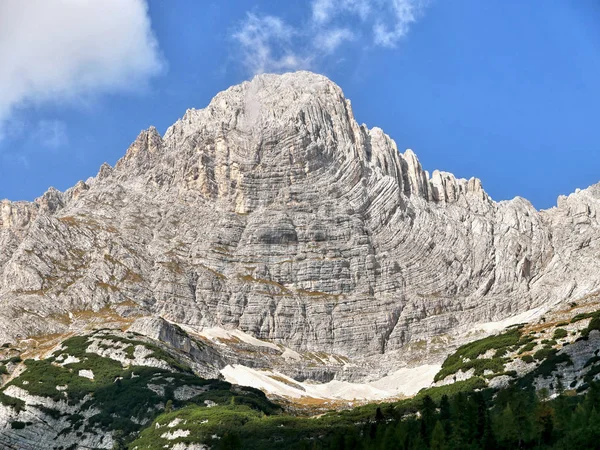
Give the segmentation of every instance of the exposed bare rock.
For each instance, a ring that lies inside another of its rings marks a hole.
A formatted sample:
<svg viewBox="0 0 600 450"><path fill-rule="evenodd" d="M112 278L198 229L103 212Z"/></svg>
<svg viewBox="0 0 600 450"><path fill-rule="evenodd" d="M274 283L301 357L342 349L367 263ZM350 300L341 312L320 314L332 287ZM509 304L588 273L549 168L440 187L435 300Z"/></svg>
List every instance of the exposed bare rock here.
<svg viewBox="0 0 600 450"><path fill-rule="evenodd" d="M62 331L69 326L56 318L74 310L97 309L133 301L137 311L191 326L236 328L256 337L303 351L321 351L348 356L373 358L389 368L401 362L407 345L469 327L473 323L499 320L536 307L577 298L600 287L599 236L600 186L561 198L556 208L538 213L524 198L496 203L489 198L478 179L464 180L436 170L430 177L411 150L400 154L395 143L382 130L358 124L340 88L323 76L302 72L283 75L262 75L218 94L204 110L191 109L161 137L155 128L142 132L113 169L104 164L96 177L63 193L51 189L33 204L2 202L0 212L0 332L3 341L26 335Z"/></svg>

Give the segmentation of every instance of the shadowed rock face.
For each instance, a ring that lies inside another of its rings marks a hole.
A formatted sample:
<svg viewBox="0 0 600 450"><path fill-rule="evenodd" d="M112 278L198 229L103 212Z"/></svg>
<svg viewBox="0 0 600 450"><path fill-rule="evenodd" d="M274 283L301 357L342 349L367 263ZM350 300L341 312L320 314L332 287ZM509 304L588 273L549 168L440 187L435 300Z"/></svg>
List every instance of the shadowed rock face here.
<svg viewBox="0 0 600 450"><path fill-rule="evenodd" d="M263 75L221 93L203 110L190 110L161 137L154 127L142 132L114 168L104 164L97 176L62 193L52 189L32 204L0 202L0 335L5 342L24 335L60 331L68 327L63 316L71 310L100 308L112 304L120 314L138 313L159 315L176 322L204 326L237 327L257 337L300 349L319 350L353 356L392 353L408 344L480 322L496 320L536 307L582 296L600 286L599 229L600 187L596 186L559 199L558 207L539 213L523 198L497 203L488 198L478 179L464 180L444 172L425 173L412 150L401 154L392 140L379 129L358 125L340 88L323 76L302 72L283 75Z"/></svg>

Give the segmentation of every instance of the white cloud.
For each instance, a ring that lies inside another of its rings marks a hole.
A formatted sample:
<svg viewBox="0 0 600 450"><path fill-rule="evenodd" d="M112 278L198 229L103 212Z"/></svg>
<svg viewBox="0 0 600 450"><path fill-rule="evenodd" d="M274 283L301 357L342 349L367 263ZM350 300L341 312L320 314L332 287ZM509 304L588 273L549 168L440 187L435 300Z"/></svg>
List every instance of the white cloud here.
<svg viewBox="0 0 600 450"><path fill-rule="evenodd" d="M102 92L136 89L145 84L148 78L160 72L163 67L158 51L158 43L153 35L146 0L113 0L91 1L67 0L1 0L0 8L0 130L15 108L52 102L69 102Z"/></svg>
<svg viewBox="0 0 600 450"><path fill-rule="evenodd" d="M317 23L325 23L329 21L331 16L334 11L334 4L333 0L315 0L312 4L312 19Z"/></svg>
<svg viewBox="0 0 600 450"><path fill-rule="evenodd" d="M245 66L252 74L313 68L345 44L352 42L367 48L378 46L393 49L408 32L411 25L417 21L429 0L312 0L310 14L306 22L293 25L276 16L249 13L233 36L242 50L242 59Z"/></svg>
<svg viewBox="0 0 600 450"><path fill-rule="evenodd" d="M53 149L57 149L68 144L68 137L66 124L59 120L40 120L35 133L35 137L43 147Z"/></svg>
<svg viewBox="0 0 600 450"><path fill-rule="evenodd" d="M300 57L290 49L292 37L297 34L296 30L277 17L271 16L258 16L250 12L239 30L232 36L241 46L245 66L253 73L274 72L306 68L310 63L309 59Z"/></svg>
<svg viewBox="0 0 600 450"><path fill-rule="evenodd" d="M382 19L378 19L374 27L374 39L376 44L386 47L395 47L400 39L408 33L410 25L417 21L417 16L420 12L423 6L420 2L413 0L390 0L393 17L393 22L391 26L386 25Z"/></svg>
<svg viewBox="0 0 600 450"><path fill-rule="evenodd" d="M333 53L344 41L350 41L355 38L354 34L347 28L337 28L333 29L329 29L318 34L313 41L315 46L327 54Z"/></svg>
<svg viewBox="0 0 600 450"><path fill-rule="evenodd" d="M312 11L312 19L315 23L324 24L329 22L337 16L347 13L359 16L359 19L366 20L373 10L374 4L374 0L313 0L311 5Z"/></svg>

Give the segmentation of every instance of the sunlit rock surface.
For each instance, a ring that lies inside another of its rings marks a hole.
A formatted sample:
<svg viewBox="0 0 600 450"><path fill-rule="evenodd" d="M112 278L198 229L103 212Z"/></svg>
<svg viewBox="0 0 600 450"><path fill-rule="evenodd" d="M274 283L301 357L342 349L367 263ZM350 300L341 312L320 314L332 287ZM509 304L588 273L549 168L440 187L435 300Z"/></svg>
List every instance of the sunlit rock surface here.
<svg viewBox="0 0 600 450"><path fill-rule="evenodd" d="M324 76L303 72L281 75L262 75L218 94L206 109L190 110L161 136L154 127L142 132L114 168L104 164L96 176L62 193L52 188L33 203L0 202L0 338L7 343L24 336L67 331L69 312L113 307L121 315L161 316L171 321L192 326L237 329L255 337L299 351L316 351L379 362L388 369L403 362L406 346L467 329L474 323L496 321L539 307L580 297L600 287L599 228L600 186L596 186L559 199L557 207L539 212L524 198L496 203L485 193L479 179L463 180L443 171L425 172L411 149L402 153L382 130L358 124L340 88ZM369 377L362 366L342 371L344 379Z"/></svg>

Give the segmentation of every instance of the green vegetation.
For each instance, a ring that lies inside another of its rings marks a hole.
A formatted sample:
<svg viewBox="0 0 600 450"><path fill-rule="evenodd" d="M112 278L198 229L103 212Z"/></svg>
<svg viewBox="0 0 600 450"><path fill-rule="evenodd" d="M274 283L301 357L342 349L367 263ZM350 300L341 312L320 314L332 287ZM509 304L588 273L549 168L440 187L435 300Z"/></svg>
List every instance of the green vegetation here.
<svg viewBox="0 0 600 450"><path fill-rule="evenodd" d="M13 408L18 412L23 410L25 406L25 402L24 401L14 397L8 396L2 392L0 392L0 401L3 405L8 406Z"/></svg>
<svg viewBox="0 0 600 450"><path fill-rule="evenodd" d="M599 360L600 362L600 356L596 355L592 357L585 363L584 367L588 367L588 366L596 364Z"/></svg>
<svg viewBox="0 0 600 450"><path fill-rule="evenodd" d="M520 358L524 361L524 362L529 364L530 363L534 362L534 359L532 355L525 355Z"/></svg>
<svg viewBox="0 0 600 450"><path fill-rule="evenodd" d="M535 378L539 377L548 378L556 371L559 364L564 364L568 366L573 364L571 358L565 353L557 354L556 350L549 352L545 359L534 370L518 380L518 385L524 388L531 387Z"/></svg>
<svg viewBox="0 0 600 450"><path fill-rule="evenodd" d="M509 348L508 347L504 347L497 350L496 351L493 356L494 359L503 357L509 352Z"/></svg>
<svg viewBox="0 0 600 450"><path fill-rule="evenodd" d="M18 421L14 421L10 423L11 427L11 428L16 429L21 429L25 428L26 424L23 422Z"/></svg>
<svg viewBox="0 0 600 450"><path fill-rule="evenodd" d="M536 342L529 342L522 347L520 348L518 353L520 354L531 351L535 348L536 344L537 346Z"/></svg>
<svg viewBox="0 0 600 450"><path fill-rule="evenodd" d="M18 356L13 356L13 357L6 359L0 361L0 364L6 365L7 364L16 364L21 362L22 361L20 357Z"/></svg>
<svg viewBox="0 0 600 450"><path fill-rule="evenodd" d="M592 314L590 322L587 327L581 332L581 336L587 339L587 336L588 338L590 332L594 330L599 330L600 332L600 312L596 312Z"/></svg>
<svg viewBox="0 0 600 450"><path fill-rule="evenodd" d="M216 450L231 449L257 450L262 449L316 450L427 449L471 449L510 450L518 448L529 449L562 449L597 448L598 431L600 416L595 409L600 400L600 384L591 383L587 394L579 396L563 394L552 400L547 400L547 393L542 390L537 395L533 388L512 387L495 393L491 389L475 390L472 384L456 383L456 391L431 395L435 390L424 391L415 398L398 402L364 406L345 411L329 413L317 418L303 418L280 414L267 415L259 410L235 404L221 405L211 408L191 404L177 410L161 414L127 448L162 449L166 445L203 443ZM190 431L188 435L169 440L161 436L177 430ZM169 427L176 419L180 419L179 424Z"/></svg>
<svg viewBox="0 0 600 450"><path fill-rule="evenodd" d="M62 418L69 426L57 433L114 433L116 449L161 449L179 444L203 444L214 450L237 449L251 450L270 449L309 450L434 449L439 450L468 449L551 449L596 448L600 437L600 384L593 380L600 372L600 350L586 362L587 372L582 383L572 383L570 392L564 390L560 375L555 374L559 366L572 364L568 355L553 348L554 340L543 340L544 347L531 354L522 355L521 359L527 363L538 362L534 370L516 380L516 371L505 371L510 356L526 347L530 352L537 345L532 335L523 336L521 328L515 327L506 332L462 346L445 361L435 379L472 369L475 375L466 380L421 391L413 398L391 403L371 404L309 418L285 413L259 390L231 385L223 381L200 379L162 348L131 334L103 331L95 336L103 340L101 347L118 349L122 358L125 353L126 364L88 352L90 336L76 337L64 341L61 349L44 361L25 360L26 370L9 383L34 394L78 405L80 414L67 415L48 407L37 407L45 414L55 419ZM146 347L150 356L168 363L170 370L151 367L130 365L137 345ZM534 381L538 377L551 378L551 386L561 395L551 400L545 390L535 392ZM511 376L509 387L498 391L488 387L487 381L501 375ZM0 402L19 410L24 407L23 402L0 392ZM186 401L174 393L182 386L194 391ZM79 375L80 370L93 371L93 380ZM600 329L600 315L597 325L592 318L587 329ZM14 420L10 426L19 429L29 424ZM76 362L64 364L66 355L77 357ZM88 418L87 411L102 411Z"/></svg>
<svg viewBox="0 0 600 450"><path fill-rule="evenodd" d="M568 333L565 329L561 328L556 328L554 332L553 338L556 339L561 339L567 336L568 334Z"/></svg>
<svg viewBox="0 0 600 450"><path fill-rule="evenodd" d="M547 348L545 347L535 352L533 356L535 360L541 361L546 359L556 354L558 350L551 348Z"/></svg>
<svg viewBox="0 0 600 450"><path fill-rule="evenodd" d="M146 359L154 358L168 364L171 369L134 365L124 366L118 361L87 351L91 343L90 336L77 336L64 341L60 349L44 360L24 360L27 369L4 387L15 385L33 395L46 397L56 401L64 400L71 405L76 405L82 414L73 414L66 418L70 426L57 432L60 436L74 431L81 433L113 432L118 429L119 439L124 443L136 437L139 431L165 409L172 411L191 405L208 410L205 401L254 412L261 417L280 412L280 407L268 401L263 392L250 388L235 387L223 381L202 379L194 375L189 367L179 362L159 346L138 339L130 333L127 337L117 336L111 331L100 330L92 336L101 340L99 347L105 350L112 348L132 361L135 348L140 345L147 349ZM24 402L0 392L0 402L19 411L24 409ZM56 420L64 415L59 410L39 405L40 411ZM194 397L186 401L176 396L175 391L180 387L185 387ZM92 379L79 375L82 370L90 371L94 374ZM92 410L101 411L86 419L83 413ZM64 363L67 356L74 357L76 362ZM12 422L13 428L21 427L20 422Z"/></svg>
<svg viewBox="0 0 600 450"><path fill-rule="evenodd" d="M523 337L519 327L515 327L502 334L487 337L483 339L461 346L451 355L445 360L440 371L435 375L435 381L441 380L462 370L464 372L474 368L474 375L483 375L486 370L490 370L494 372L503 372L506 361L503 357L512 347L524 345L530 342L534 338L527 336ZM491 350L495 350L493 358L478 358Z"/></svg>
<svg viewBox="0 0 600 450"><path fill-rule="evenodd" d="M72 337L63 342L62 348L45 360L24 360L26 370L4 387L15 385L33 395L46 397L56 401L65 400L71 405L78 405L81 411L96 409L102 411L86 420L80 415L69 417L72 426L60 432L66 433L85 426L83 432L95 429L110 430L120 430L127 436L142 429L142 424L152 420L163 408L166 401L175 407L180 407L186 403L176 399L174 393L177 387L185 386L189 389L196 389L199 393L206 389L198 398L202 400L208 399L218 402L229 402L231 398L240 397L237 403L251 407L259 407L264 411L274 411L278 408L266 400L262 392L244 388L243 395L231 392L231 385L222 381L201 379L190 373L190 368L180 363L159 347L140 340L123 338L104 333L95 336L107 341L102 347L110 348L110 341L115 343L115 349L122 349L125 343L126 349L141 345L152 351L147 358L155 358L168 363L173 370L144 366L123 366L120 362L88 352L89 336ZM0 402L17 410L24 409L24 402L0 392ZM60 416L61 412L45 407L39 407L48 415L55 418ZM65 360L66 355L76 357L79 361L61 365L55 363ZM93 380L79 374L81 370L92 371Z"/></svg>
<svg viewBox="0 0 600 450"><path fill-rule="evenodd" d="M600 310L596 311L587 313L581 313L574 316L570 321L570 323L575 323L588 318L596 319L600 318Z"/></svg>
<svg viewBox="0 0 600 450"><path fill-rule="evenodd" d="M275 414L256 408L251 408L236 401L209 408L196 403L161 415L140 434L139 438L130 444L128 448L151 449L162 449L164 445L172 445L178 443L204 443L215 449L243 449L247 450L271 448L276 449L328 449L351 448L362 449L379 448L377 428L381 427L381 431L403 423L406 420L412 422L413 415L420 411L420 406L426 403L428 410L434 411L436 405L432 402L443 402L454 396L486 387L480 378L473 379L445 386L430 389L419 394L415 398L394 403L371 404L349 410L328 413L318 418L295 417L285 414ZM191 431L189 436L168 440L160 436L169 431L178 429ZM180 425L171 429L167 426L176 419L181 419ZM411 423L411 431L415 424ZM417 434L420 427L416 427Z"/></svg>

